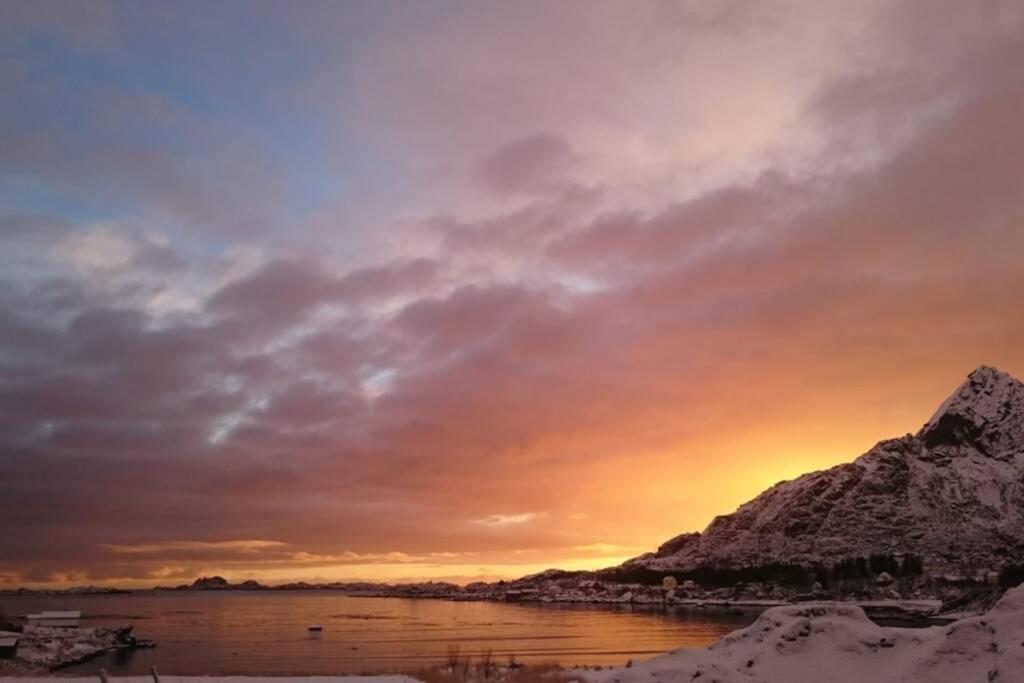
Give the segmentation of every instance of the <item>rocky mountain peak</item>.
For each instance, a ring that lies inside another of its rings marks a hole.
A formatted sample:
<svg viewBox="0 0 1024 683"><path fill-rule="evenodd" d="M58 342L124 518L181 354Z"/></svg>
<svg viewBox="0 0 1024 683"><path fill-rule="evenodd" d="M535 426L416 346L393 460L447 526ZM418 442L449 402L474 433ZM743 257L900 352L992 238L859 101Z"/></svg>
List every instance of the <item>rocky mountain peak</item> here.
<svg viewBox="0 0 1024 683"><path fill-rule="evenodd" d="M991 457L1006 458L1024 451L1024 383L993 367L981 366L969 374L967 378L939 408L916 435L930 448L968 445Z"/></svg>
<svg viewBox="0 0 1024 683"><path fill-rule="evenodd" d="M1009 563L1024 563L1024 383L994 368L983 366L973 371L917 434L882 441L854 461L776 484L730 514L717 516L702 533L681 534L652 552L625 563L626 570L676 571L707 567L755 567L781 563L809 565L889 554L911 554L923 560L930 570L959 572L999 568Z"/></svg>

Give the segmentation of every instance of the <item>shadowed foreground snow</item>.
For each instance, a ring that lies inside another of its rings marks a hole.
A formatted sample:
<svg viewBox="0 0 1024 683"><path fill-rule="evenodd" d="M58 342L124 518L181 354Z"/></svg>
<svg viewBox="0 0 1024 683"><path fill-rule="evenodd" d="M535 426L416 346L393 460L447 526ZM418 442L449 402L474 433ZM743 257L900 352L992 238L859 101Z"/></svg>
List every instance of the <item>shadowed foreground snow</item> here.
<svg viewBox="0 0 1024 683"><path fill-rule="evenodd" d="M752 626L729 634L705 649L680 649L604 677L605 683L685 682L716 683L1024 683L1024 586L1011 590L986 614L927 629L885 628L872 623L858 606L825 603L769 608Z"/></svg>
<svg viewBox="0 0 1024 683"><path fill-rule="evenodd" d="M419 683L417 679L406 676L166 676L160 674L160 683ZM153 683L153 678L149 676L112 676L108 678L113 683ZM0 676L2 683L39 683L43 680L54 680L56 677L40 678L20 678ZM88 681L99 681L95 675L75 678L61 678L57 680L73 683L77 680Z"/></svg>

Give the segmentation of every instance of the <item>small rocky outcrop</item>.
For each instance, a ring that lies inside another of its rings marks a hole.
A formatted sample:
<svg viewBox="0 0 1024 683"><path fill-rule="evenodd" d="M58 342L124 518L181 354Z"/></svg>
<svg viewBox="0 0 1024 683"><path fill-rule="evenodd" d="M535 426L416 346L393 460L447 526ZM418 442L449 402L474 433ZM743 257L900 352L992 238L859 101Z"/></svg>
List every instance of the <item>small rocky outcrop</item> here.
<svg viewBox="0 0 1024 683"><path fill-rule="evenodd" d="M219 576L202 577L194 581L191 587L194 590L225 590L233 587L227 580Z"/></svg>
<svg viewBox="0 0 1024 683"><path fill-rule="evenodd" d="M18 635L19 641L14 666L25 672L41 672L59 669L90 659L106 652L154 646L150 642L137 640L132 634L132 626L110 627L61 628L26 625Z"/></svg>

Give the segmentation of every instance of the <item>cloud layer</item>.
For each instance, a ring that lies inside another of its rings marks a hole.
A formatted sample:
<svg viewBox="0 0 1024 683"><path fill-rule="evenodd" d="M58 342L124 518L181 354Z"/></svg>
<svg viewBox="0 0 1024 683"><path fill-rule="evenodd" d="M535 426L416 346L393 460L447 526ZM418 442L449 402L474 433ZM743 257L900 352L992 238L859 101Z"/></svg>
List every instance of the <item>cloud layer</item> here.
<svg viewBox="0 0 1024 683"><path fill-rule="evenodd" d="M204 34L186 7L163 18L96 2L89 22L69 24L39 3L8 3L0 12L0 83L25 106L4 113L0 142L0 475L4 541L0 583L172 583L212 572L265 579L513 576L550 566L604 566L706 522L779 479L850 459L879 438L914 430L967 371L984 362L1024 376L1023 292L1024 100L1024 14L1013 2L992 2L985 13L958 3L896 3L649 3L469 4L435 9L311 5L286 19L223 2L209 18L278 47L266 56ZM183 39L196 61L175 67Z"/></svg>

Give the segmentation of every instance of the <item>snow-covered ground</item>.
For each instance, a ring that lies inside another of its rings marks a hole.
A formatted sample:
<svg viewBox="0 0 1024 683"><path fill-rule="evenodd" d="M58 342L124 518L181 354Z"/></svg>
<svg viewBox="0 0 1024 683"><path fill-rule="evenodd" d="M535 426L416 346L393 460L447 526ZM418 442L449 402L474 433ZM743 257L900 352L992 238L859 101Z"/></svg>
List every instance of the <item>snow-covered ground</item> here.
<svg viewBox="0 0 1024 683"><path fill-rule="evenodd" d="M416 679L407 676L393 675L365 676L310 676L288 677L257 676L166 676L161 674L159 678L161 683L418 683ZM131 676L129 677L107 677L111 683L154 683L151 676ZM41 679L37 677L0 677L1 683L39 683ZM88 679L97 680L94 675Z"/></svg>
<svg viewBox="0 0 1024 683"><path fill-rule="evenodd" d="M117 628L103 627L89 627L63 628L33 625L29 624L21 633L0 632L0 635L15 637L19 640L16 663L26 667L32 667L44 670L83 660L100 653L117 649L129 649L137 645L137 641L131 636L131 626Z"/></svg>
<svg viewBox="0 0 1024 683"><path fill-rule="evenodd" d="M586 676L595 683L692 683L912 683L1024 683L1024 586L1011 590L986 614L926 629L884 628L868 620L861 608L849 604L817 603L768 609L753 625L728 635L705 649L680 649L625 669Z"/></svg>

